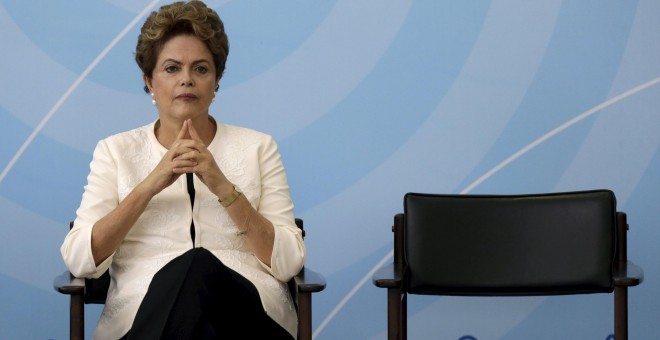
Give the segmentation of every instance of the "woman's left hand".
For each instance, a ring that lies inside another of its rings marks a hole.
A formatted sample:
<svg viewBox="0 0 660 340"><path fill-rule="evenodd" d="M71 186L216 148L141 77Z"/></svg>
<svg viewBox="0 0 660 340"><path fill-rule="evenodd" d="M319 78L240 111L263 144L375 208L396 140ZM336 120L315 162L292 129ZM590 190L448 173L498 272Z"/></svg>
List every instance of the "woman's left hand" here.
<svg viewBox="0 0 660 340"><path fill-rule="evenodd" d="M190 120L187 120L183 123L187 126L189 137L181 146L187 151L179 155L175 159L183 159L192 161L194 165L186 167L172 169L176 173L195 173L198 177L221 202L234 191L234 186L226 177L217 164L213 156L197 133ZM236 203L232 203L230 207L225 207L225 209L239 230L243 232L248 247L259 260L270 267L273 251L275 232L273 224L250 205L244 195L236 199Z"/></svg>

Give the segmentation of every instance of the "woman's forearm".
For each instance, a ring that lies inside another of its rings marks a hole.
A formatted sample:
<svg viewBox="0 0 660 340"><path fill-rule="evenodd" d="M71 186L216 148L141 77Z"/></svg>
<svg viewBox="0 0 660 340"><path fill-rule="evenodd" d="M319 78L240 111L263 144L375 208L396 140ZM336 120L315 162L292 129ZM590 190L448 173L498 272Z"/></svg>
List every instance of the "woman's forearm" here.
<svg viewBox="0 0 660 340"><path fill-rule="evenodd" d="M117 207L95 223L92 230L91 243L92 252L96 267L110 256L119 246L142 213L146 208L153 195L148 191L144 189L142 185L138 185L125 199L121 201Z"/></svg>
<svg viewBox="0 0 660 340"><path fill-rule="evenodd" d="M239 234L244 237L249 248L256 257L262 262L270 267L274 241L274 237L275 233L273 224L254 209L244 195L240 195L232 205L226 208L229 215L239 230Z"/></svg>

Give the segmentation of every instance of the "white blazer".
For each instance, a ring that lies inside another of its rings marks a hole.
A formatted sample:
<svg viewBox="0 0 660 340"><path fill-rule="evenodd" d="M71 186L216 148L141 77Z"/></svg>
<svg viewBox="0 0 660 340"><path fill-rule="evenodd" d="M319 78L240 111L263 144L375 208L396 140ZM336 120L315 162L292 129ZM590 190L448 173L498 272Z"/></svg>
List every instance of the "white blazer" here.
<svg viewBox="0 0 660 340"><path fill-rule="evenodd" d="M106 303L93 337L102 339L119 338L129 330L139 306L155 273L171 260L193 247L189 226L193 219L196 229L194 246L207 248L225 264L248 279L256 286L267 314L293 335L297 337L297 316L286 284L303 266L307 252L301 234L294 221L293 208L286 176L276 144L270 136L253 130L217 123L216 135L208 147L222 171L231 182L238 186L255 209L274 224L275 238L270 268L249 252L242 237L236 236L237 228L213 194L195 177L195 203L191 211L185 176L180 176L177 181L154 197L115 253L97 267L94 262L91 250L91 235L93 225L117 206L155 167L167 151L155 138L154 123L106 138L97 144L90 166L90 172L74 225L61 246L61 254L71 273L77 277L99 277L109 268L112 278Z"/></svg>

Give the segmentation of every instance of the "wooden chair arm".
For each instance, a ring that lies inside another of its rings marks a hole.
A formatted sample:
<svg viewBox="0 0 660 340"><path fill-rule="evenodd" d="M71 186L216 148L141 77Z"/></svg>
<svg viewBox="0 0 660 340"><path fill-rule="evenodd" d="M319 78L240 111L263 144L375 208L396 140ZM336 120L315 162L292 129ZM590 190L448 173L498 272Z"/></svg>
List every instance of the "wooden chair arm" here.
<svg viewBox="0 0 660 340"><path fill-rule="evenodd" d="M324 290L326 286L326 280L322 275L307 268L303 268L300 273L293 278L297 291L303 293L308 292L312 293L319 292Z"/></svg>
<svg viewBox="0 0 660 340"><path fill-rule="evenodd" d="M304 292L319 292L324 290L326 286L326 279L320 274L307 268L304 268L299 274L294 277L294 282L297 288L297 291ZM85 288L85 279L73 277L68 270L55 277L53 281L53 286L56 291L66 295L79 294L84 294Z"/></svg>
<svg viewBox="0 0 660 340"><path fill-rule="evenodd" d="M84 306L85 284L85 278L75 278L69 271L66 271L55 277L53 282L53 286L56 291L60 293L70 295L69 328L70 326L70 339L75 340L84 340Z"/></svg>
<svg viewBox="0 0 660 340"><path fill-rule="evenodd" d="M390 263L378 269L374 274L372 278L374 285L380 288L402 288L402 281L405 269L403 264L394 263Z"/></svg>
<svg viewBox="0 0 660 340"><path fill-rule="evenodd" d="M63 294L72 295L84 295L85 289L85 279L81 278L77 278L72 275L69 271L66 271L61 274L55 277L53 281L53 286L56 291Z"/></svg>
<svg viewBox="0 0 660 340"><path fill-rule="evenodd" d="M615 262L613 269L613 278L615 286L634 286L638 285L643 282L644 274L642 268L636 265L630 261L625 262Z"/></svg>
<svg viewBox="0 0 660 340"><path fill-rule="evenodd" d="M298 340L312 340L312 294L324 290L326 286L325 278L320 274L304 267L289 283L291 292L296 303L298 311L299 319Z"/></svg>

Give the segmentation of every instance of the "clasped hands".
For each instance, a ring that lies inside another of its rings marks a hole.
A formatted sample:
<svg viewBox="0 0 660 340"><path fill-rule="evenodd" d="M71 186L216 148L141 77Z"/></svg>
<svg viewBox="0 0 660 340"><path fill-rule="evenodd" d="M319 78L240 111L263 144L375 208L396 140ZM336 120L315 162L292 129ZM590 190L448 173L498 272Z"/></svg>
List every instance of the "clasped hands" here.
<svg viewBox="0 0 660 340"><path fill-rule="evenodd" d="M186 119L183 124L175 140L157 166L148 176L145 180L151 183L153 195L158 193L176 181L180 175L187 173L194 173L209 189L213 193L220 198L230 194L233 190L233 185L225 176L217 164L213 156L199 136L193 125L191 119Z"/></svg>

